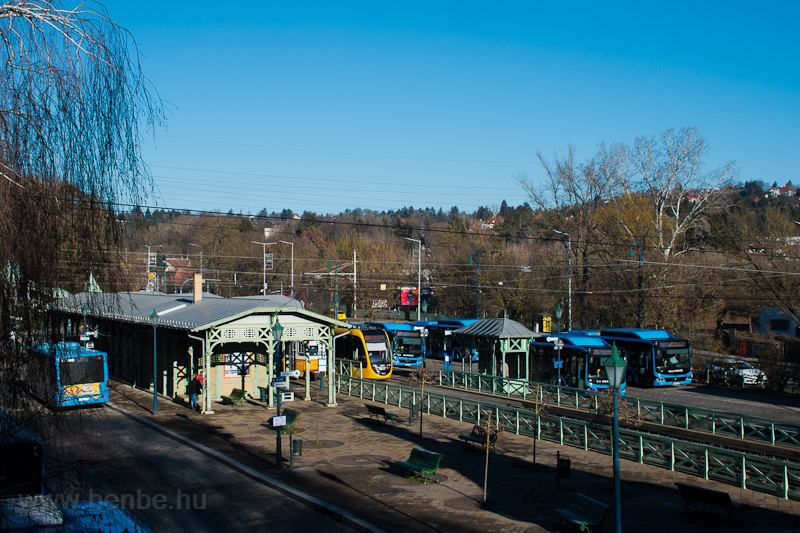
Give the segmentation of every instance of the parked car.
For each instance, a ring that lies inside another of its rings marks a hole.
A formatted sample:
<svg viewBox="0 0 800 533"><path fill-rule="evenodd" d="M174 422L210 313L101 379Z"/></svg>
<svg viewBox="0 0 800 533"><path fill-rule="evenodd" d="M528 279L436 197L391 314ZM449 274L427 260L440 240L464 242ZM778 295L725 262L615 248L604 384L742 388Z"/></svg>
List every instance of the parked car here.
<svg viewBox="0 0 800 533"><path fill-rule="evenodd" d="M763 387L766 380L766 376L764 372L754 367L747 362L735 359L717 359L708 364L706 369L707 375L707 381L710 383L726 383L730 385L742 387L747 386L756 386Z"/></svg>

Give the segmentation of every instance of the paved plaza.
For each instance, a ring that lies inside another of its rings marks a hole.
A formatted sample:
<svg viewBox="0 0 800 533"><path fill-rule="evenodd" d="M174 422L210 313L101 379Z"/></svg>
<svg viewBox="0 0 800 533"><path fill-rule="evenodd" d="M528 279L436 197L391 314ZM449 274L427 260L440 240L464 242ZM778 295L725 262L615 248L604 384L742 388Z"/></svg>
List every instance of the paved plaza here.
<svg viewBox="0 0 800 533"><path fill-rule="evenodd" d="M288 435L282 438L283 469L276 469L276 433L266 426L274 412L256 400L246 400L244 408L213 403L214 415L194 412L183 403L160 399L157 417L152 415L152 394L116 383L112 398L112 405L142 423L159 428L174 440L176 446L191 446L229 467L232 472L245 473L308 505L309 513L323 512L362 530L383 531L533 532L557 530L558 521L551 509L566 505L574 493L583 493L613 507L612 457L538 440L533 465L533 438L502 433L496 452L488 455L488 478L485 451L464 445L457 436L469 433L473 425L425 414L421 437L418 418L409 425L409 411L385 405L387 411L399 414L402 422L395 426L371 420L362 399L339 394L337 407L326 407L322 402L298 400L284 405L300 412L293 438L302 440L302 456L291 456ZM660 533L729 531L800 532L800 503L623 460L621 464L622 521L623 531ZM741 519L730 517L724 509L700 506L700 511L687 510L674 483L683 482L728 492L733 500L747 504ZM438 483L425 484L405 478L392 462L407 459L413 447L443 453ZM556 483L556 454L571 462L571 476ZM603 530L614 531L613 508ZM294 530L282 519L279 530ZM484 478L487 482L487 500L484 504ZM355 517L361 521L350 523L346 517Z"/></svg>

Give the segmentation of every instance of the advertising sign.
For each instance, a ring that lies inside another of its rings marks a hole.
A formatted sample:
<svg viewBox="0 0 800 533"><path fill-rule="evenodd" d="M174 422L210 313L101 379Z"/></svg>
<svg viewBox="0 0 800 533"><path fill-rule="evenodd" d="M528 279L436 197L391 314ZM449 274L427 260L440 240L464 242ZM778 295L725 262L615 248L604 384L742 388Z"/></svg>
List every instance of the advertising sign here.
<svg viewBox="0 0 800 533"><path fill-rule="evenodd" d="M419 292L416 287L402 287L401 290L401 305L417 306L419 297Z"/></svg>

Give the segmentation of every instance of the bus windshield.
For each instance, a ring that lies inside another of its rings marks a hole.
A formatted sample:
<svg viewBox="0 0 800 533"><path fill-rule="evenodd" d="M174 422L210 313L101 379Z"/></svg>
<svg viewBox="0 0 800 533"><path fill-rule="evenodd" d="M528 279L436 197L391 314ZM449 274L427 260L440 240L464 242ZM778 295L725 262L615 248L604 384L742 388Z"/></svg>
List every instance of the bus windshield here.
<svg viewBox="0 0 800 533"><path fill-rule="evenodd" d="M414 337L398 336L396 339L396 348L398 355L413 355L417 356L422 354L422 337Z"/></svg>
<svg viewBox="0 0 800 533"><path fill-rule="evenodd" d="M673 372L677 371L684 372L691 370L691 364L690 349L687 347L679 348L659 348L656 352L656 370L660 372Z"/></svg>
<svg viewBox="0 0 800 533"><path fill-rule="evenodd" d="M603 366L604 361L610 357L610 350L593 350L589 352L587 371L588 378L594 383L603 384L608 382L604 365Z"/></svg>
<svg viewBox="0 0 800 533"><path fill-rule="evenodd" d="M86 357L79 357L64 359L60 360L60 380L62 386L67 386L91 383L97 383L105 381L103 357L98 356L90 356Z"/></svg>

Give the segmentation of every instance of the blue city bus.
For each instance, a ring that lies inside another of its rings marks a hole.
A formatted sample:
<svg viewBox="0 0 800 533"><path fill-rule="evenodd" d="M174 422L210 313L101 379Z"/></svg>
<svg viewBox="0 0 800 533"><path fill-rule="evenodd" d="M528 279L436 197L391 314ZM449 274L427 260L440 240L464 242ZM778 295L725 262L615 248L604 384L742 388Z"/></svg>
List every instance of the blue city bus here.
<svg viewBox="0 0 800 533"><path fill-rule="evenodd" d="M390 340L393 366L400 367L422 367L425 356L425 349L421 327L415 328L413 324L409 323L379 322L365 322L363 327L378 328L384 330L388 335Z"/></svg>
<svg viewBox="0 0 800 533"><path fill-rule="evenodd" d="M553 384L557 384L559 373L557 366L560 357L561 365L561 385L584 390L601 391L609 387L608 379L603 363L612 355L612 345L600 337L588 335L582 332L545 334L530 341L529 356L530 373L529 380ZM625 394L625 382L620 387L620 394ZM563 344L559 350L554 338Z"/></svg>
<svg viewBox="0 0 800 533"><path fill-rule="evenodd" d="M636 328L600 329L599 336L607 342L615 344L620 351L620 355L627 360L626 381L632 385L658 387L692 383L692 349L689 340L677 338L668 331Z"/></svg>
<svg viewBox="0 0 800 533"><path fill-rule="evenodd" d="M109 401L109 379L107 354L101 351L87 348L76 342L61 342L53 344L41 344L28 349L30 357L29 379L35 380L31 383L31 389L40 401L55 408L104 403Z"/></svg>
<svg viewBox="0 0 800 533"><path fill-rule="evenodd" d="M427 331L426 340L428 356L442 359L446 359L451 362L463 359L463 351L458 339L450 334L455 330L465 327L477 322L477 319L440 319L435 322L430 321L413 323L416 325L420 325L426 328ZM472 354L472 362L478 361L477 354Z"/></svg>

